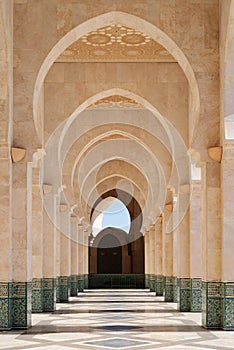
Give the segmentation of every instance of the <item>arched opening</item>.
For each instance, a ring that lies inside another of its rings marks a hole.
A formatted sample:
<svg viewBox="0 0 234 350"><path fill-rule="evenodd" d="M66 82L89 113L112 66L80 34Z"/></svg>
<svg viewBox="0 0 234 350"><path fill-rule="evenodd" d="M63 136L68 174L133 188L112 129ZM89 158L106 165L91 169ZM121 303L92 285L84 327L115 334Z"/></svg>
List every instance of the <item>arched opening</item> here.
<svg viewBox="0 0 234 350"><path fill-rule="evenodd" d="M110 233L107 233L101 240L99 243L97 250L98 250L97 257L97 269L98 274L102 274L109 273L113 274L118 273L122 273L122 248L120 243L117 237ZM109 229L110 231L111 233L111 229Z"/></svg>

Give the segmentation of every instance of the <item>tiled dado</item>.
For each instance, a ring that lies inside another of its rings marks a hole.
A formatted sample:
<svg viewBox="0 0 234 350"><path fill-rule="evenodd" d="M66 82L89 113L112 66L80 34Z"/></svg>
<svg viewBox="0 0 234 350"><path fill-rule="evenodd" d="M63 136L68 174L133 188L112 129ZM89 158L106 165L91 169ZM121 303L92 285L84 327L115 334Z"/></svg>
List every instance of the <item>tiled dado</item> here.
<svg viewBox="0 0 234 350"><path fill-rule="evenodd" d="M43 295L42 282L42 278L33 278L32 281L32 312L36 312L35 313L39 312L43 312Z"/></svg>
<svg viewBox="0 0 234 350"><path fill-rule="evenodd" d="M222 308L222 302L221 289L222 283L220 282L202 282L202 325L207 328L221 328Z"/></svg>
<svg viewBox="0 0 234 350"><path fill-rule="evenodd" d="M55 310L56 306L56 280L53 278L36 278L32 279L32 312L52 312Z"/></svg>
<svg viewBox="0 0 234 350"><path fill-rule="evenodd" d="M145 274L145 287L148 288L149 288L149 277L150 275L149 274Z"/></svg>
<svg viewBox="0 0 234 350"><path fill-rule="evenodd" d="M177 296L178 290L177 292L178 284L178 280L176 276L173 276L173 301L176 302L178 301L178 294Z"/></svg>
<svg viewBox="0 0 234 350"><path fill-rule="evenodd" d="M65 303L69 301L70 291L71 280L70 276L59 276L58 279L58 284L57 289L58 295L57 302Z"/></svg>
<svg viewBox="0 0 234 350"><path fill-rule="evenodd" d="M53 312L56 308L56 279L54 278L43 278L42 281L43 299L43 311L46 312Z"/></svg>
<svg viewBox="0 0 234 350"><path fill-rule="evenodd" d="M78 275L78 292L83 292L84 290L84 275Z"/></svg>
<svg viewBox="0 0 234 350"><path fill-rule="evenodd" d="M191 309L191 279L189 278L178 278L177 281L177 289L178 293L177 294L178 310L182 312L189 312Z"/></svg>
<svg viewBox="0 0 234 350"><path fill-rule="evenodd" d="M149 288L151 292L154 292L155 290L155 275L151 274L149 276L149 282L148 280L149 286Z"/></svg>
<svg viewBox="0 0 234 350"><path fill-rule="evenodd" d="M163 280L163 276L161 275L156 275L155 280L155 286L156 296L163 296L164 286Z"/></svg>
<svg viewBox="0 0 234 350"><path fill-rule="evenodd" d="M165 301L168 302L173 302L174 300L174 281L173 276L165 276Z"/></svg>
<svg viewBox="0 0 234 350"><path fill-rule="evenodd" d="M86 274L84 276L84 288L87 289L89 288L89 276L90 275Z"/></svg>
<svg viewBox="0 0 234 350"><path fill-rule="evenodd" d="M234 330L234 282L223 282L222 285L222 291L221 289L222 297L222 328L225 330Z"/></svg>
<svg viewBox="0 0 234 350"><path fill-rule="evenodd" d="M77 296L78 290L78 275L71 275L71 296Z"/></svg>
<svg viewBox="0 0 234 350"><path fill-rule="evenodd" d="M30 327L31 325L31 302L32 286L31 282L12 282L12 328L17 329L25 329Z"/></svg>
<svg viewBox="0 0 234 350"><path fill-rule="evenodd" d="M191 278L191 312L201 312L202 310L202 279L200 278Z"/></svg>
<svg viewBox="0 0 234 350"><path fill-rule="evenodd" d="M11 296L12 298L12 283L10 282L0 282L0 330L7 330L12 328L12 301Z"/></svg>

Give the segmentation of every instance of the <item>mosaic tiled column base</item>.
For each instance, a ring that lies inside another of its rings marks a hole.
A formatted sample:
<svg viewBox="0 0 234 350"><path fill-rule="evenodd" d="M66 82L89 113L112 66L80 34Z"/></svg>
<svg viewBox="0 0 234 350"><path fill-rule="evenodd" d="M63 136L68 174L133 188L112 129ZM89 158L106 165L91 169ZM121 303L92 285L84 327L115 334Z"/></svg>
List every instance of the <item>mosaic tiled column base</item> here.
<svg viewBox="0 0 234 350"><path fill-rule="evenodd" d="M178 302L178 294L177 296L178 290L177 292L178 286L178 281L177 277L173 276L173 300L174 302Z"/></svg>
<svg viewBox="0 0 234 350"><path fill-rule="evenodd" d="M156 296L163 296L163 288L164 290L163 281L163 276L161 275L156 275L155 286Z"/></svg>
<svg viewBox="0 0 234 350"><path fill-rule="evenodd" d="M173 283L174 281L172 276L166 276L165 279L165 302L173 302L174 300L174 287Z"/></svg>
<svg viewBox="0 0 234 350"><path fill-rule="evenodd" d="M33 278L32 281L32 312L35 313L43 312L43 295L42 282L42 278Z"/></svg>
<svg viewBox="0 0 234 350"><path fill-rule="evenodd" d="M191 312L201 312L202 310L202 279L200 278L191 278Z"/></svg>
<svg viewBox="0 0 234 350"><path fill-rule="evenodd" d="M222 285L222 328L225 330L234 330L234 282L223 282Z"/></svg>
<svg viewBox="0 0 234 350"><path fill-rule="evenodd" d="M178 293L177 295L178 301L178 310L182 312L189 312L191 309L191 279L189 278L178 278L178 285L177 289Z"/></svg>
<svg viewBox="0 0 234 350"><path fill-rule="evenodd" d="M57 302L66 303L69 301L70 290L69 289L69 276L60 276L58 282L59 301Z"/></svg>
<svg viewBox="0 0 234 350"><path fill-rule="evenodd" d="M51 312L55 311L56 307L56 279L52 278L43 278L42 280L43 298L43 311L46 312Z"/></svg>
<svg viewBox="0 0 234 350"><path fill-rule="evenodd" d="M71 296L77 296L78 292L78 276L76 275L71 275Z"/></svg>
<svg viewBox="0 0 234 350"><path fill-rule="evenodd" d="M149 288L151 292L154 292L155 290L155 275L151 274L149 276Z"/></svg>
<svg viewBox="0 0 234 350"><path fill-rule="evenodd" d="M60 279L57 275L56 280L56 302L59 303L60 301Z"/></svg>
<svg viewBox="0 0 234 350"><path fill-rule="evenodd" d="M89 276L90 275L86 274L84 276L84 289L88 289L89 285L88 280L89 282Z"/></svg>
<svg viewBox="0 0 234 350"><path fill-rule="evenodd" d="M12 294L12 283L10 282L0 282L0 330L7 330L11 329L12 325L12 298L11 300Z"/></svg>
<svg viewBox="0 0 234 350"><path fill-rule="evenodd" d="M222 311L221 288L221 282L202 282L202 325L207 328L221 328Z"/></svg>
<svg viewBox="0 0 234 350"><path fill-rule="evenodd" d="M78 275L78 292L83 292L84 290L84 275Z"/></svg>
<svg viewBox="0 0 234 350"><path fill-rule="evenodd" d="M149 275L147 274L145 274L145 287L148 288L149 288Z"/></svg>
<svg viewBox="0 0 234 350"><path fill-rule="evenodd" d="M31 325L31 304L32 286L31 282L12 282L12 328L15 329L25 329L30 327Z"/></svg>

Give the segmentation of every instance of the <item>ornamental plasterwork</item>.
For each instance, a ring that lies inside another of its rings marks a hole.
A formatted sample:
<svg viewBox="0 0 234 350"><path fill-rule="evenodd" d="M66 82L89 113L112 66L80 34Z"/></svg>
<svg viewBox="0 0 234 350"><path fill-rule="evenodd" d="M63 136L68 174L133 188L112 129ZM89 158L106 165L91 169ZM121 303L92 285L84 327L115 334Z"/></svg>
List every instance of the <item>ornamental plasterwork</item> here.
<svg viewBox="0 0 234 350"><path fill-rule="evenodd" d="M136 101L132 99L123 96L117 95L112 95L114 96L109 96L105 98L99 100L93 104L88 107L88 109L101 109L118 108L135 109L144 108L143 106Z"/></svg>
<svg viewBox="0 0 234 350"><path fill-rule="evenodd" d="M152 39L152 38L145 34L130 28L116 24L93 31L85 35L66 49L59 57L56 61L61 62L134 62L138 61L143 62L175 62L175 60L166 49Z"/></svg>

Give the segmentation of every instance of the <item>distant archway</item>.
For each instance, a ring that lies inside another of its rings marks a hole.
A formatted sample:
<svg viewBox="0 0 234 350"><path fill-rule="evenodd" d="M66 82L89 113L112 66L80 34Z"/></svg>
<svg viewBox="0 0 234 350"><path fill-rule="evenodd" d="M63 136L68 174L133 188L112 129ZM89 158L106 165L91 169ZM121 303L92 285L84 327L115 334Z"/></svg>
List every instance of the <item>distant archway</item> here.
<svg viewBox="0 0 234 350"><path fill-rule="evenodd" d="M98 250L97 257L97 270L98 274L114 274L116 273L121 274L122 272L122 247L117 237L110 233L108 233L103 237L99 243L97 250ZM111 233L111 228L110 231Z"/></svg>

